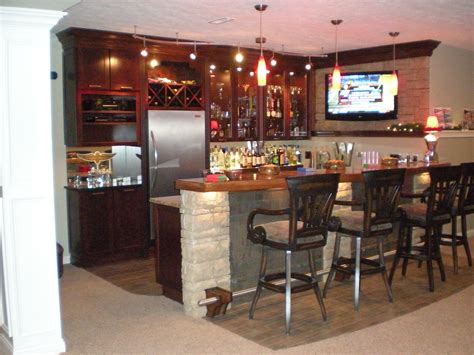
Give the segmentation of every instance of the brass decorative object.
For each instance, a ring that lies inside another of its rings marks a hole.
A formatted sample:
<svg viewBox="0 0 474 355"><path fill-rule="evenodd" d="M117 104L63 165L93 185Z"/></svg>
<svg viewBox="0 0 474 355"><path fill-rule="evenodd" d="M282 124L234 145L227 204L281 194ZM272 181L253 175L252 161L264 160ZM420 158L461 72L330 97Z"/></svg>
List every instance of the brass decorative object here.
<svg viewBox="0 0 474 355"><path fill-rule="evenodd" d="M82 160L89 162L94 162L96 166L96 170L98 171L99 169L100 163L110 160L117 154L115 153L108 153L97 151L93 152L95 153L78 153L76 156Z"/></svg>
<svg viewBox="0 0 474 355"><path fill-rule="evenodd" d="M345 169L346 164L345 164L344 160L338 160L334 159L332 160L328 160L324 165L327 170L341 170Z"/></svg>
<svg viewBox="0 0 474 355"><path fill-rule="evenodd" d="M278 165L268 164L269 165L264 165L259 167L258 169L258 173L264 175L271 176L278 175L280 172L280 168Z"/></svg>

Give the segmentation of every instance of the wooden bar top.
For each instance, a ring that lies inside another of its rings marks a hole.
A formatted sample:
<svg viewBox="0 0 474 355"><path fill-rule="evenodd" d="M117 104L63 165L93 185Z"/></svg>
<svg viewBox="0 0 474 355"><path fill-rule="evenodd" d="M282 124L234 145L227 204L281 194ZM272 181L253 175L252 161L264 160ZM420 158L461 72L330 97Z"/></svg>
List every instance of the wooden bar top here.
<svg viewBox="0 0 474 355"><path fill-rule="evenodd" d="M205 182L204 178L180 179L176 181L176 189L198 192L239 192L283 188L287 188L285 178L291 176L301 176L317 174L337 173L341 174L340 182L362 182L362 171L372 170L391 169L378 166L379 167L366 169L354 168L349 167L343 170L328 170L322 169L311 172L285 171L281 171L279 175L275 176L266 176L255 173L247 174L243 174L241 179L237 180L232 180L221 182ZM397 168L407 168L407 174L412 175L419 174L427 171L430 166L446 166L450 163L436 163L426 164L422 162L417 163L403 164L399 164Z"/></svg>

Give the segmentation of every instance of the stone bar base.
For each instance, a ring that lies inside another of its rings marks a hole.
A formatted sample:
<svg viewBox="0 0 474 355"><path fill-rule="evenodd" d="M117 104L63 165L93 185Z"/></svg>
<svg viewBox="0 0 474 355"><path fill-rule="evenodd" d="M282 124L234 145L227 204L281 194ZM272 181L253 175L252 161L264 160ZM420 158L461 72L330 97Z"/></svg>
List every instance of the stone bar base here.
<svg viewBox="0 0 474 355"><path fill-rule="evenodd" d="M196 192L181 190L181 226L182 266L183 300L185 314L194 317L203 317L206 313L206 308L197 306L198 301L205 298L205 289L217 286L229 290L230 286L230 273L229 252L230 248L229 237L229 201L227 192Z"/></svg>

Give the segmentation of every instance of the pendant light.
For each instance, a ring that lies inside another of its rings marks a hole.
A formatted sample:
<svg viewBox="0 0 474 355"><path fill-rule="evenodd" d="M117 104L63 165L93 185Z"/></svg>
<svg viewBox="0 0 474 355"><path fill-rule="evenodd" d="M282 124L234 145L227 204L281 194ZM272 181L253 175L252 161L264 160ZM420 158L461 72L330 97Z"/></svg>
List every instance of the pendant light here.
<svg viewBox="0 0 474 355"><path fill-rule="evenodd" d="M147 47L146 46L146 40L144 36L143 39L143 48L141 52L140 53L143 57L147 57L148 55Z"/></svg>
<svg viewBox="0 0 474 355"><path fill-rule="evenodd" d="M262 4L257 4L259 5L255 5L255 9L260 12L260 36L258 39L258 43L260 43L260 56L258 61L257 72L257 78L258 86L265 86L266 84L266 80L267 70L264 56L263 55L263 50L262 45L264 41L264 40L262 36L262 13L267 9L268 5Z"/></svg>
<svg viewBox="0 0 474 355"><path fill-rule="evenodd" d="M336 26L335 37L335 66L333 71L332 80L332 88L335 90L340 90L341 86L341 75L340 70L338 64L338 25L342 23L342 19L338 19L334 20L331 20L331 23Z"/></svg>
<svg viewBox="0 0 474 355"><path fill-rule="evenodd" d="M393 72L391 77L390 90L393 96L399 95L398 94L398 77L395 68L395 39L399 34L399 32L389 32L389 35L392 37L393 41Z"/></svg>

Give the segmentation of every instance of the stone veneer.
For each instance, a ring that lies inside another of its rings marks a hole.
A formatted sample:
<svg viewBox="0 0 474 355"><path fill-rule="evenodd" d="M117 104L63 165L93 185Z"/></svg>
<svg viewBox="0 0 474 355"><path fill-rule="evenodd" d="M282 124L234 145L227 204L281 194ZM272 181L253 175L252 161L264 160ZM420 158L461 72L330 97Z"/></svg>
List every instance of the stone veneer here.
<svg viewBox="0 0 474 355"><path fill-rule="evenodd" d="M227 192L210 192L204 193L181 190L181 229L182 265L183 301L185 314L195 317L203 317L206 313L206 308L197 306L198 301L205 298L205 289L217 286L226 289L230 289L229 239L229 201Z"/></svg>

